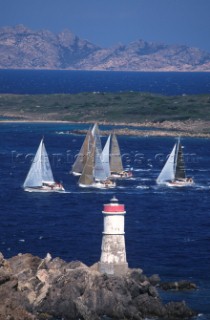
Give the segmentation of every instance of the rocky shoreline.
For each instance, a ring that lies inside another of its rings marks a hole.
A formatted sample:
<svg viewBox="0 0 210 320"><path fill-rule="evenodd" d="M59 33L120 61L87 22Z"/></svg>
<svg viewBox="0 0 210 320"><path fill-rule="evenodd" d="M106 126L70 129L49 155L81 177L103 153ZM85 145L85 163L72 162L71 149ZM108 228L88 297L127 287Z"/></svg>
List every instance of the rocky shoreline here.
<svg viewBox="0 0 210 320"><path fill-rule="evenodd" d="M165 137L163 136L174 137L180 136L185 137L189 137L210 138L210 122L201 120L188 120L186 121L175 121L153 122L140 122L136 123L116 122L98 122L98 124L102 126L106 125L110 125L114 127L114 130L117 135L134 136L156 136ZM30 120L29 118L22 120L1 120L0 123L51 123L80 124L92 124L95 122L79 121L81 122L73 121L47 120ZM63 133L74 134L86 134L88 130L74 130L70 131L66 131ZM102 128L101 133L103 135L108 135L110 132L110 130L103 130ZM122 126L125 128L118 128Z"/></svg>
<svg viewBox="0 0 210 320"><path fill-rule="evenodd" d="M180 137L178 136L187 137L210 138L210 121L192 120L185 121L177 121L151 122L133 123L129 123L121 122L123 123L113 122L114 123L106 122L98 122L99 125L104 126L110 125L115 128L112 130L101 130L101 135L109 135L111 131L115 130L114 131L117 135L132 136L141 136L146 137L153 136L166 137L164 136L173 137ZM85 135L87 132L87 130L71 130L64 133L73 134L81 134ZM77 124L90 124L90 122L71 122ZM118 128L122 126L125 128Z"/></svg>
<svg viewBox="0 0 210 320"><path fill-rule="evenodd" d="M187 137L206 138L210 138L210 134L204 133L194 133L181 131L155 130L146 130L130 129L126 128L124 129L114 129L115 134L119 135L130 136L134 136L147 137L151 136L158 137ZM72 130L74 131L69 131L65 133L72 134L78 134L85 135L87 132L87 130ZM107 136L114 130L101 130L100 132L102 136Z"/></svg>
<svg viewBox="0 0 210 320"><path fill-rule="evenodd" d="M196 289L196 285L188 281L161 283L160 279L158 275L147 277L141 269L129 269L126 275L120 276L102 274L98 272L98 264L89 267L79 261L66 262L59 258L52 258L49 253L44 259L28 254L20 254L6 260L0 253L0 320L76 320L125 319L142 320L146 318L177 319L188 319L196 315L196 312L190 309L185 302L171 302L164 304L161 300L158 290L192 290Z"/></svg>

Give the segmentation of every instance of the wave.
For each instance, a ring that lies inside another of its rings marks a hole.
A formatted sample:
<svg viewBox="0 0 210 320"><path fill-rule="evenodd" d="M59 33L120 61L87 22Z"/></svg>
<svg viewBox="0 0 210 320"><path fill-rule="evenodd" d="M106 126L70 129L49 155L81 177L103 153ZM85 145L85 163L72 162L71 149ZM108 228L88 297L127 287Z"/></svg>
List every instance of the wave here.
<svg viewBox="0 0 210 320"><path fill-rule="evenodd" d="M210 185L194 184L196 185L192 186L194 188L198 190L210 190Z"/></svg>
<svg viewBox="0 0 210 320"><path fill-rule="evenodd" d="M142 186L137 186L136 189L150 189L150 187L148 186L140 185Z"/></svg>

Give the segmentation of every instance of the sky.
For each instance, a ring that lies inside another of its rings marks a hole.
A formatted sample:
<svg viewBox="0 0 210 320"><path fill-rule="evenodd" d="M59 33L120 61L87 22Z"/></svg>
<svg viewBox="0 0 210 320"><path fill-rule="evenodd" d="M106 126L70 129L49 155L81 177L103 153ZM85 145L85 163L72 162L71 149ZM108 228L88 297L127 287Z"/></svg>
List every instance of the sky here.
<svg viewBox="0 0 210 320"><path fill-rule="evenodd" d="M22 24L35 31L46 29L58 33L66 29L78 36L102 47L109 47L120 44L128 44L137 40L142 39L146 41L159 42L170 44L181 44L201 49L210 52L210 0L0 0L0 27Z"/></svg>

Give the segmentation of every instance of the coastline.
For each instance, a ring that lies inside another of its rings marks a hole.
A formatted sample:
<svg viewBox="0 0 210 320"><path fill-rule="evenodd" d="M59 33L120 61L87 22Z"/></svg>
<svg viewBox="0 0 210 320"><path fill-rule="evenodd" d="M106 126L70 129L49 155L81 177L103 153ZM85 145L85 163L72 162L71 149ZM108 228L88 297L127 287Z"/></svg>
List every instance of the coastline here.
<svg viewBox="0 0 210 320"><path fill-rule="evenodd" d="M113 129L117 135L132 136L140 136L147 137L151 136L168 137L175 137L180 136L187 137L206 138L210 138L210 121L198 120L188 120L184 121L175 121L153 122L140 122L136 123L132 122L131 123L119 122L114 122L98 121L97 123L102 126L108 125L116 127ZM10 120L0 120L0 123L43 123L74 124L93 124L95 121L74 121L52 120L32 119ZM75 130L71 131L66 132L72 134L86 134L87 130ZM103 135L108 135L111 130L103 130L102 128L101 133ZM117 128L123 126L125 128ZM136 127L133 129L128 127Z"/></svg>
<svg viewBox="0 0 210 320"><path fill-rule="evenodd" d="M162 300L158 290L169 291L173 290L180 291L187 290L192 293L197 288L196 284L187 280L168 282L162 282L158 274L154 274L148 277L141 268L128 268L127 273L121 275L101 273L98 269L98 261L89 267L82 262L77 260L67 262L58 257L53 258L49 252L44 259L29 253L21 253L6 260L0 251L1 280L0 287L0 319L29 320L65 319L72 320L78 319L91 320L105 319L103 315L108 315L110 319L133 319L140 320L148 318L180 319L189 319L196 316L197 312L191 308L188 304L183 301L171 301L166 303Z"/></svg>

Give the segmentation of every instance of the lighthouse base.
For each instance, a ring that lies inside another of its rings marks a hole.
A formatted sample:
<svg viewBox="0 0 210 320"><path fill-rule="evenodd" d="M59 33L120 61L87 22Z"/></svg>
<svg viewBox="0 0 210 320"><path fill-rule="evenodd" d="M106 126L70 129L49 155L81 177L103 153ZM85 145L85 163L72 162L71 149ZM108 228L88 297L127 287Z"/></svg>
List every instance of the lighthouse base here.
<svg viewBox="0 0 210 320"><path fill-rule="evenodd" d="M99 272L104 273L110 274L121 275L127 273L128 269L128 264L126 260L126 256L125 243L124 234L104 234L102 239L101 256L99 264Z"/></svg>
<svg viewBox="0 0 210 320"><path fill-rule="evenodd" d="M98 262L98 271L102 273L118 275L122 275L127 273L128 269L128 264L127 262L123 263L116 263L118 264L108 263Z"/></svg>

